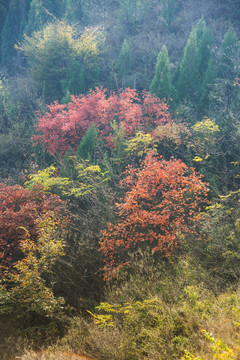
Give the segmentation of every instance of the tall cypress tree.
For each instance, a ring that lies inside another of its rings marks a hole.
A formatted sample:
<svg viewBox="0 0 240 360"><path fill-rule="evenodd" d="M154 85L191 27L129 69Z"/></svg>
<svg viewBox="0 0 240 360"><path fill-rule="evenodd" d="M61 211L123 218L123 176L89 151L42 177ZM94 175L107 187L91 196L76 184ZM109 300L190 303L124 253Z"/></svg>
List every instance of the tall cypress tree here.
<svg viewBox="0 0 240 360"><path fill-rule="evenodd" d="M141 24L147 12L147 9L151 0L118 0L119 6L118 14L118 18L122 26L126 27L125 28L126 33L132 35L139 31L141 28Z"/></svg>
<svg viewBox="0 0 240 360"><path fill-rule="evenodd" d="M208 66L208 62L210 61L211 57L211 49L214 43L214 37L212 31L207 27L205 22L203 18L201 19L200 19L196 27L197 37L198 46L198 50L200 61L200 72L201 76L203 76Z"/></svg>
<svg viewBox="0 0 240 360"><path fill-rule="evenodd" d="M230 78L233 76L234 68L234 63L237 52L238 51L240 47L239 40L237 34L234 29L231 25L225 34L222 44L222 53L221 64L219 74L218 74L220 78Z"/></svg>
<svg viewBox="0 0 240 360"><path fill-rule="evenodd" d="M192 98L199 86L200 79L199 74L199 56L197 46L197 35L195 30L192 30L190 34L186 45L184 49L184 53L181 62L179 63L177 71L178 75L176 81L176 87L178 91L178 95L180 99L184 98L184 97L188 98Z"/></svg>
<svg viewBox="0 0 240 360"><path fill-rule="evenodd" d="M9 1L7 0L1 0L0 3L0 40L2 40L2 29L4 24L4 20L6 17L7 9L8 11ZM2 60L2 46L0 46L0 64Z"/></svg>
<svg viewBox="0 0 240 360"><path fill-rule="evenodd" d="M201 89L201 95L199 105L199 110L204 111L204 109L208 106L210 101L209 96L211 89L214 83L216 78L216 74L214 62L212 56L211 56L208 63L206 71L204 75L202 84Z"/></svg>
<svg viewBox="0 0 240 360"><path fill-rule="evenodd" d="M27 22L30 3L31 0L25 0L21 1L17 0L10 0L7 11L5 15L5 19L3 25L1 37L1 55L2 55L1 59L3 63L9 63L13 57L16 53L14 46L20 40Z"/></svg>
<svg viewBox="0 0 240 360"><path fill-rule="evenodd" d="M61 18L64 12L65 5L65 1L53 0L32 0L30 6L28 21L27 25L26 23L25 31L23 31L29 35L36 31L40 30L47 22L52 21L56 18L59 19Z"/></svg>
<svg viewBox="0 0 240 360"><path fill-rule="evenodd" d="M66 67L65 78L61 81L62 87L62 91L64 95L62 99L63 103L71 101L70 100L70 94L73 95L78 95L86 92L86 86L84 74L84 70L82 64L78 61L73 59L69 60Z"/></svg>
<svg viewBox="0 0 240 360"><path fill-rule="evenodd" d="M226 33L222 42L222 46L218 54L217 61L218 68L217 69L217 78L212 93L212 106L219 115L217 119L218 123L221 126L222 130L228 134L227 136L232 133L235 138L236 126L236 122L239 116L239 88L234 85L235 79L240 78L240 42L234 29L231 25ZM229 142L233 141L228 138ZM228 146L227 141L225 146Z"/></svg>
<svg viewBox="0 0 240 360"><path fill-rule="evenodd" d="M171 96L172 91L172 87L170 78L169 65L169 59L167 47L164 45L158 55L156 67L155 69L155 73L154 77L150 86L150 92L153 93L160 98L165 98L168 100Z"/></svg>
<svg viewBox="0 0 240 360"><path fill-rule="evenodd" d="M163 2L162 17L165 21L165 23L167 26L171 26L171 24L177 11L179 5L177 0L166 0Z"/></svg>
<svg viewBox="0 0 240 360"><path fill-rule="evenodd" d="M129 44L127 40L125 38L122 46L121 51L119 55L118 62L117 66L119 75L122 80L122 85L124 88L125 82L125 77L129 74L131 67L131 53Z"/></svg>
<svg viewBox="0 0 240 360"><path fill-rule="evenodd" d="M213 35L207 27L204 19L200 19L195 27L191 31L186 45L184 49L184 53L182 59L179 64L175 77L176 85L178 92L179 99L181 100L185 98L197 104L198 104L200 97L201 90L203 81L211 56L211 48L214 42Z"/></svg>

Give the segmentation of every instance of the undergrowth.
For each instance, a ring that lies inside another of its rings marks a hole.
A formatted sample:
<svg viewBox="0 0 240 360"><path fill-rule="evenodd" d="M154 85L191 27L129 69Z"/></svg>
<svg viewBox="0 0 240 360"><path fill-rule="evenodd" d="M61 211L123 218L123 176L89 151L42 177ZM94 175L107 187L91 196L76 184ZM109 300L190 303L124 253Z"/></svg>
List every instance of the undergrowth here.
<svg viewBox="0 0 240 360"><path fill-rule="evenodd" d="M191 258L184 258L176 263L170 263L156 267L146 256L138 264L138 268L134 273L126 275L122 274L121 282L109 285L104 300L94 311L89 311L90 318L74 317L67 333L55 346L51 347L45 359L52 359L53 350L88 356L100 360L186 360L239 359L240 355L239 338L240 314L240 286L231 287L223 292L213 290L208 286L204 285L204 279L207 275L200 265L193 264ZM34 358L32 352L22 358L22 360L29 360Z"/></svg>

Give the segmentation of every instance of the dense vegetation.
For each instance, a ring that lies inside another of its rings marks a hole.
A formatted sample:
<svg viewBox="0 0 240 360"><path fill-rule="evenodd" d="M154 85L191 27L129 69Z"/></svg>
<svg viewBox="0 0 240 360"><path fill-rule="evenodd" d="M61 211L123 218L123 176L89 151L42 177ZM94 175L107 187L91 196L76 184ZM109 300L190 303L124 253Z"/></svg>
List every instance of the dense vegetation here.
<svg viewBox="0 0 240 360"><path fill-rule="evenodd" d="M240 132L239 111L240 89L240 6L238 0L203 0L198 2L191 0L0 0L0 321L0 359L75 359L80 354L103 360L238 359L240 355L239 338L240 314L240 221L239 204Z"/></svg>

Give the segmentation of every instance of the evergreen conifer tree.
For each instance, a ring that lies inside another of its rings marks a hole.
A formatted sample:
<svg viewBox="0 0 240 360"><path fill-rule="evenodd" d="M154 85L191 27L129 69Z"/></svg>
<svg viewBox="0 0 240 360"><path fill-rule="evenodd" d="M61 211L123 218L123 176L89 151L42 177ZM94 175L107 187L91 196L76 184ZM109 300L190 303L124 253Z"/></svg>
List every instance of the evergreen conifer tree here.
<svg viewBox="0 0 240 360"><path fill-rule="evenodd" d="M131 54L129 44L126 38L124 41L121 50L118 60L118 69L119 75L122 80L122 85L124 88L125 78L128 74L129 74L131 66Z"/></svg>
<svg viewBox="0 0 240 360"><path fill-rule="evenodd" d="M155 74L150 87L150 92L153 93L160 98L166 98L167 100L171 97L172 87L170 78L169 65L169 60L167 47L164 45L158 55L157 62L155 70Z"/></svg>
<svg viewBox="0 0 240 360"><path fill-rule="evenodd" d="M19 41L27 22L29 8L30 4L30 0L26 0L22 2L18 0L11 0L9 3L3 24L2 32L1 37L1 52L2 56L1 59L3 63L9 63L14 55L16 55L16 52L13 46ZM6 11L6 6L5 9Z"/></svg>
<svg viewBox="0 0 240 360"><path fill-rule="evenodd" d="M83 12L83 1L81 0L65 0L65 17L69 22L79 22L82 20Z"/></svg>
<svg viewBox="0 0 240 360"><path fill-rule="evenodd" d="M190 34L186 45L184 49L184 53L182 59L179 64L179 68L177 70L177 74L175 77L176 83L176 87L178 91L178 95L180 100L185 98L197 104L199 103L203 80L211 57L211 48L214 42L213 35L207 27L204 19L200 19L197 24L192 30Z"/></svg>
<svg viewBox="0 0 240 360"><path fill-rule="evenodd" d="M66 68L65 78L62 81L62 89L64 96L64 98L65 102L68 97L69 99L69 95L68 95L66 99L66 94L76 95L80 94L85 93L86 89L85 79L84 76L83 65L78 61L74 59L72 59L68 61Z"/></svg>
<svg viewBox="0 0 240 360"><path fill-rule="evenodd" d="M76 153L80 161L81 158L82 159L88 160L94 163L94 154L96 150L96 146L97 140L98 131L96 127L94 125L88 128L86 133L82 139L77 149Z"/></svg>
<svg viewBox="0 0 240 360"><path fill-rule="evenodd" d="M184 49L184 53L181 61L179 65L179 69L177 69L178 73L178 76L176 80L176 87L178 91L178 95L180 99L185 97L190 98L195 94L196 89L198 89L200 80L199 75L199 59L197 45L197 34L194 28L190 34L186 45Z"/></svg>
<svg viewBox="0 0 240 360"><path fill-rule="evenodd" d="M224 37L222 44L222 56L220 69L219 74L218 74L220 78L231 78L233 75L234 69L234 65L236 54L240 47L239 44L239 40L237 34L234 29L233 26L230 26Z"/></svg>
<svg viewBox="0 0 240 360"><path fill-rule="evenodd" d="M47 22L52 21L57 18L60 19L63 14L65 1L53 0L32 0L30 6L29 14L28 19L28 23L26 24L25 31L23 31L29 35L36 31L40 30Z"/></svg>
<svg viewBox="0 0 240 360"><path fill-rule="evenodd" d="M211 86L213 85L216 78L216 74L213 58L211 57L208 63L207 67L203 80L201 88L201 93L200 102L199 107L200 105L200 110L204 110L207 106L209 103L209 94L211 90Z"/></svg>
<svg viewBox="0 0 240 360"><path fill-rule="evenodd" d="M4 24L4 20L6 17L6 15L8 8L9 3L8 0L0 0L0 38L1 40L2 29ZM1 64L2 56L2 46L0 46L0 62Z"/></svg>
<svg viewBox="0 0 240 360"><path fill-rule="evenodd" d="M167 26L171 26L171 24L174 18L176 12L178 8L178 4L177 0L165 0L164 2L164 6L162 12L162 17L165 21L165 23Z"/></svg>
<svg viewBox="0 0 240 360"><path fill-rule="evenodd" d="M225 140L228 147L230 142L234 142L229 138L230 135L233 139L236 134L236 120L239 116L239 87L234 85L236 80L240 78L240 42L234 28L230 26L225 35L222 44L222 46L218 54L217 61L218 68L217 69L217 76L212 93L212 101L211 105L219 115L217 119L218 123L221 127L222 131L227 134Z"/></svg>
<svg viewBox="0 0 240 360"><path fill-rule="evenodd" d="M141 24L142 20L143 20L145 15L146 15L146 10L150 1L151 0L119 0L119 5L118 18L122 26L124 26L127 33L132 35L138 31L138 25Z"/></svg>

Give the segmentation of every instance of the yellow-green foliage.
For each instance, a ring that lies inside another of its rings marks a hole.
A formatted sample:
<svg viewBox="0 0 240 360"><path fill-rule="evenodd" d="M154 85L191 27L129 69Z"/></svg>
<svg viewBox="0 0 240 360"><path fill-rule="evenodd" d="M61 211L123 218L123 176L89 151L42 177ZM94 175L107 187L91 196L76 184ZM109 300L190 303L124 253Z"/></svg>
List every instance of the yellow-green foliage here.
<svg viewBox="0 0 240 360"><path fill-rule="evenodd" d="M207 117L204 117L202 121L198 122L192 127L193 131L199 134L203 134L201 135L207 136L210 134L215 134L215 133L220 131L219 126L215 124L216 123Z"/></svg>
<svg viewBox="0 0 240 360"><path fill-rule="evenodd" d="M139 132L134 136L130 139L127 139L126 132L123 126L118 126L116 122L114 122L111 124L113 131L114 138L113 141L115 146L112 152L113 156L112 157L112 161L116 167L122 170L130 163L135 161L143 156L146 150L150 148L155 148L154 142L152 137L150 134L146 134Z"/></svg>
<svg viewBox="0 0 240 360"><path fill-rule="evenodd" d="M189 138L190 134L190 132L186 126L182 124L178 124L174 122L172 123L168 123L157 127L155 131L154 132L154 136L156 139L156 143L158 144L160 143L169 144L169 146L172 146L172 143L176 148L178 147L185 142Z"/></svg>
<svg viewBox="0 0 240 360"><path fill-rule="evenodd" d="M67 90L78 92L84 90L85 86L93 86L93 79L96 75L94 71L97 59L102 51L103 37L103 32L98 28L88 28L80 35L75 28L63 21L56 21L46 25L43 29L35 33L30 37L25 35L23 42L15 46L17 50L22 51L25 55L30 66L33 77L40 83L46 95L50 100L61 98ZM76 89L73 84L77 77L79 82ZM73 89L68 89L72 82ZM91 82L89 84L85 84L86 80ZM92 69L94 74L90 75Z"/></svg>
<svg viewBox="0 0 240 360"><path fill-rule="evenodd" d="M145 264L143 272L129 277L125 284L117 288L114 294L111 290L107 297L107 301L100 304L95 311L90 312L93 321L85 331L85 344L91 342L91 350L88 354L94 357L100 357L113 360L151 360L172 360L176 359L189 360L211 360L215 359L230 360L238 359L240 352L238 345L239 336L240 292L234 290L217 296L207 288L200 280L201 268L196 268L186 259L173 266L174 276L163 272L162 276L157 276L158 270L156 266L147 276L149 264ZM71 340L76 344L76 339L72 340L67 336L64 341L71 348ZM107 338L111 338L113 348L109 342L106 349ZM80 343L82 335L78 334ZM76 345L72 350L76 351Z"/></svg>
<svg viewBox="0 0 240 360"><path fill-rule="evenodd" d="M212 359L223 360L231 360L238 359L238 354L235 352L239 350L236 346L235 348L231 348L226 344L224 344L221 340L216 338L210 333L204 330L203 331L203 335L204 333L205 337L210 343L209 347L213 352ZM184 356L179 360L203 360L202 357L194 356L193 354L186 350Z"/></svg>
<svg viewBox="0 0 240 360"><path fill-rule="evenodd" d="M43 186L44 190L48 191L52 189L54 187L58 187L63 188L68 185L69 185L70 182L68 178L64 178L56 176L56 174L58 170L56 166L52 165L47 168L40 170L35 174L31 174L27 177L29 177L29 181L25 182L25 186L30 188L34 185L39 185L39 184Z"/></svg>
<svg viewBox="0 0 240 360"><path fill-rule="evenodd" d="M207 332L208 331L203 331L207 340L211 343L210 347L213 351L214 352L213 359L224 360L229 360L238 358L236 352L234 355L234 349L230 348L229 347L229 346L225 344L220 340L215 338L212 334Z"/></svg>
<svg viewBox="0 0 240 360"><path fill-rule="evenodd" d="M99 312L104 312L109 315L95 314L89 312L93 317L95 324L102 326L115 326L114 317L122 322L123 326L127 326L131 324L133 319L136 327L139 327L159 325L162 323L161 315L161 308L162 304L160 300L155 298L142 301L138 301L132 304L128 303L123 305L117 304L113 305L108 303L102 303L95 308ZM134 321L138 320L138 316L140 321Z"/></svg>
<svg viewBox="0 0 240 360"><path fill-rule="evenodd" d="M96 309L98 313L94 314L90 312L96 325L102 327L111 327L115 329L119 329L123 336L121 338L121 344L119 350L119 354L124 353L127 359L139 359L146 358L148 354L155 353L155 357L158 349L160 353L164 347L164 343L169 340L164 330L164 326L166 326L172 330L172 322L171 318L167 316L166 312L163 307L162 301L157 298L151 298L141 301L137 301L132 303L118 304L101 303ZM155 359L161 359L160 355Z"/></svg>
<svg viewBox="0 0 240 360"><path fill-rule="evenodd" d="M31 37L25 36L23 43L14 46L25 54L32 68L33 74L38 78L40 75L40 70L44 70L47 65L51 65L54 66L54 62L58 57L58 64L60 60L63 66L64 65L64 61L70 59L83 59L87 62L90 57L98 56L101 52L101 43L103 39L102 33L99 28L87 28L80 37L75 29L64 21L55 21L57 22L50 23L40 31L34 33ZM51 60L50 64L47 63Z"/></svg>
<svg viewBox="0 0 240 360"><path fill-rule="evenodd" d="M70 189L69 194L69 195L73 195L77 197L79 197L92 193L97 190L102 183L108 181L108 175L107 177L108 172L102 172L100 166L98 165L91 165L86 159L85 162L79 163L78 162L76 166L77 176L77 180L75 186Z"/></svg>
<svg viewBox="0 0 240 360"><path fill-rule="evenodd" d="M192 354L188 351L186 349L185 354L183 357L182 356L180 360L202 360L201 358L197 356L197 357Z"/></svg>
<svg viewBox="0 0 240 360"><path fill-rule="evenodd" d="M7 304L11 304L14 310L17 305L17 312L21 309L28 312L33 311L39 314L47 316L57 316L64 302L62 298L55 298L52 289L46 285L45 277L51 273L52 266L60 256L64 255L64 245L63 240L59 237L57 229L57 222L51 212L47 212L42 219L38 219L38 236L37 241L31 240L26 230L26 238L21 243L21 250L24 256L23 259L18 261L5 280L11 285L7 291L2 285L1 292L1 300ZM11 312L11 306L7 309Z"/></svg>
<svg viewBox="0 0 240 360"><path fill-rule="evenodd" d="M75 162L74 167L76 174L76 179L71 180L67 177L61 177L56 175L58 171L57 167L53 165L43 170L38 171L36 174L32 174L28 177L31 179L24 184L28 187L39 184L43 186L46 191L55 192L56 191L65 196L70 196L81 197L93 193L98 189L100 185L108 180L107 172L102 172L99 165L91 165L88 160L84 160L81 162Z"/></svg>
<svg viewBox="0 0 240 360"><path fill-rule="evenodd" d="M90 57L95 57L101 54L102 50L103 34L100 28L87 28L77 41L76 42L74 47L73 45L73 49L76 48L77 55L84 59L85 61L89 61Z"/></svg>
<svg viewBox="0 0 240 360"><path fill-rule="evenodd" d="M201 121L192 126L192 132L191 147L197 155L193 159L193 161L198 162L202 162L202 161L214 156L216 152L216 143L217 137L220 131L219 126L215 124L215 122L207 117L204 117Z"/></svg>
<svg viewBox="0 0 240 360"><path fill-rule="evenodd" d="M192 145L191 145L195 152L196 152L201 156L196 156L194 160L195 161L201 161L197 159L201 157L207 159L210 155L214 154L216 139L217 141L217 136L220 131L219 126L214 123L215 122L206 117L204 117L203 120L197 123L192 127L193 133L193 138Z"/></svg>
<svg viewBox="0 0 240 360"><path fill-rule="evenodd" d="M203 157L202 159L200 156L196 156L192 159L194 160L192 161L199 162L203 161ZM207 157L206 158L207 160Z"/></svg>
<svg viewBox="0 0 240 360"><path fill-rule="evenodd" d="M137 133L136 136L126 142L126 146L125 151L127 155L127 156L131 157L132 156L136 156L141 157L144 153L144 152L149 146L153 144L153 139L150 134Z"/></svg>

